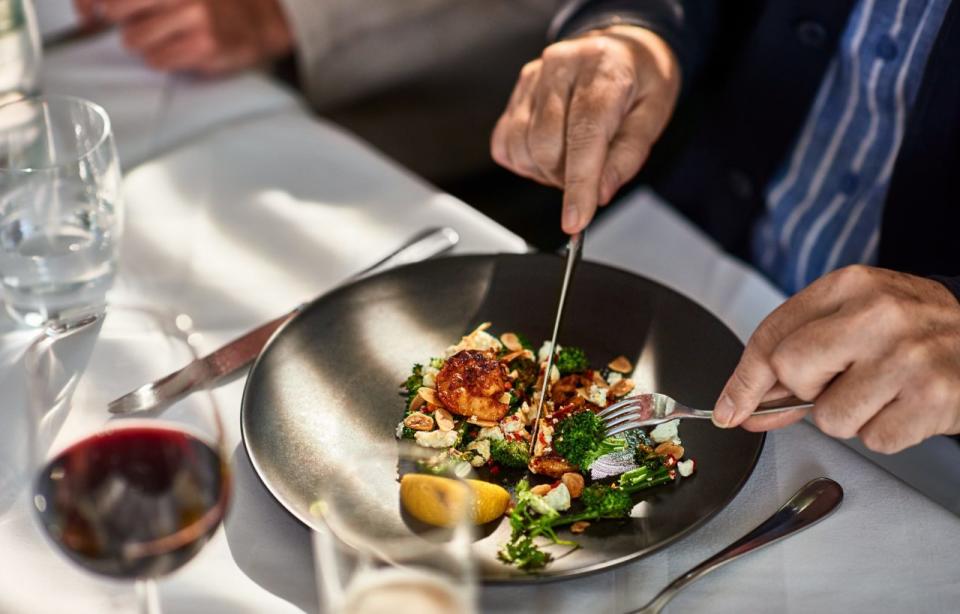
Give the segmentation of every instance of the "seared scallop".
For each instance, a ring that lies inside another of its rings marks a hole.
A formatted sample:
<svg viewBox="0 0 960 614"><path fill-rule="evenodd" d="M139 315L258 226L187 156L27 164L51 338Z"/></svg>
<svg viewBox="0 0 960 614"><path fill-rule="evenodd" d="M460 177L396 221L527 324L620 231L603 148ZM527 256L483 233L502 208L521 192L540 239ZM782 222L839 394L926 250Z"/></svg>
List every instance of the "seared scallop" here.
<svg viewBox="0 0 960 614"><path fill-rule="evenodd" d="M463 350L450 357L436 377L436 388L441 402L450 412L463 416L496 422L505 416L510 406L506 403L502 403L508 380L505 368L496 359L492 354L476 350Z"/></svg>

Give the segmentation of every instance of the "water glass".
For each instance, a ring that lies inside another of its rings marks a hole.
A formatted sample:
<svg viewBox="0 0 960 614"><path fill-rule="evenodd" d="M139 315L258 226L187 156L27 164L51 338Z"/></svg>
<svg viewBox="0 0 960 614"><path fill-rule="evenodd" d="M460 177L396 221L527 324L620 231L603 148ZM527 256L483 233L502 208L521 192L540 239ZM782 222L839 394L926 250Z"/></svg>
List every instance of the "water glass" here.
<svg viewBox="0 0 960 614"><path fill-rule="evenodd" d="M36 93L42 54L36 15L31 0L0 0L0 104L18 100Z"/></svg>
<svg viewBox="0 0 960 614"><path fill-rule="evenodd" d="M377 614L388 611L394 614L469 614L476 611L476 573L471 551L475 530L472 520L473 494L462 472L439 477L421 467L421 462L437 452L411 446L391 444L369 451L361 458L344 459L330 478L319 487L319 496L311 511L323 521L313 535L318 587L323 611L332 614ZM422 474L429 480L443 479L448 483L441 499L447 521L443 527L427 525L412 516L400 494L399 475Z"/></svg>
<svg viewBox="0 0 960 614"><path fill-rule="evenodd" d="M99 105L75 97L45 96L13 102L0 107L0 286L7 311L18 321L32 327L55 325L61 329L103 313L106 303L106 293L114 280L122 231L121 172L107 114Z"/></svg>

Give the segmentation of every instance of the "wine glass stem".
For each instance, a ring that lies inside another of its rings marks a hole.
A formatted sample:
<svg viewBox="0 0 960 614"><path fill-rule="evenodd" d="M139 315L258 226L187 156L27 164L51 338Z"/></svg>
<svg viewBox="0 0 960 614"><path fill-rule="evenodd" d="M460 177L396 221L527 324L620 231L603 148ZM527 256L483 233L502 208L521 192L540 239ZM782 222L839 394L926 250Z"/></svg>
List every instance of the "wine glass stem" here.
<svg viewBox="0 0 960 614"><path fill-rule="evenodd" d="M139 607L140 614L161 614L159 599L155 580L148 578L140 578L136 580L135 585Z"/></svg>

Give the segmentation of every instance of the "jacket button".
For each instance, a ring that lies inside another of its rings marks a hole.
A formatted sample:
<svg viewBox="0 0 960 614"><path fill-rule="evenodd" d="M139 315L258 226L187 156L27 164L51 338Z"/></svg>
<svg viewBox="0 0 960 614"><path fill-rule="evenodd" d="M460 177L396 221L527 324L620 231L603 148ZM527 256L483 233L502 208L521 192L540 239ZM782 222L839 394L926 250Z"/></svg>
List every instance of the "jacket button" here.
<svg viewBox="0 0 960 614"><path fill-rule="evenodd" d="M800 42L804 45L813 48L818 49L823 47L827 40L827 29L820 23L813 20L803 20L798 23L795 28L795 33Z"/></svg>
<svg viewBox="0 0 960 614"><path fill-rule="evenodd" d="M728 176L728 184L733 195L742 200L748 200L754 196L754 187L753 182L745 172L739 169L731 170Z"/></svg>

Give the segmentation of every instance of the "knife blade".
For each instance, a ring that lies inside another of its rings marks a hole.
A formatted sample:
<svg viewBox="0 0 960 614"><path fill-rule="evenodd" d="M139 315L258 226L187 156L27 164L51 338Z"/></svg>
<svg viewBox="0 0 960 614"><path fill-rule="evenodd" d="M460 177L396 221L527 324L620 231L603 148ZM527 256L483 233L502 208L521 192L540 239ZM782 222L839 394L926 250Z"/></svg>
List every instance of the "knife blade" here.
<svg viewBox="0 0 960 614"><path fill-rule="evenodd" d="M138 388L108 403L108 412L115 414L126 414L153 409L173 403L200 388L210 386L249 365L259 354L276 330L304 309L309 303L303 303L292 310L227 343L204 357L198 358L179 370ZM450 227L435 227L419 232L386 257L347 279L344 283L349 283L391 268L428 259L442 254L452 249L459 241L459 234Z"/></svg>
<svg viewBox="0 0 960 614"><path fill-rule="evenodd" d="M535 449L537 438L539 434L539 426L546 395L549 386L550 374L556 355L556 343L563 315L569 287L575 267L580 258L585 231L581 231L570 238L568 245L566 262L554 324L549 346L550 350L536 407L536 411L529 452L532 456Z"/></svg>

